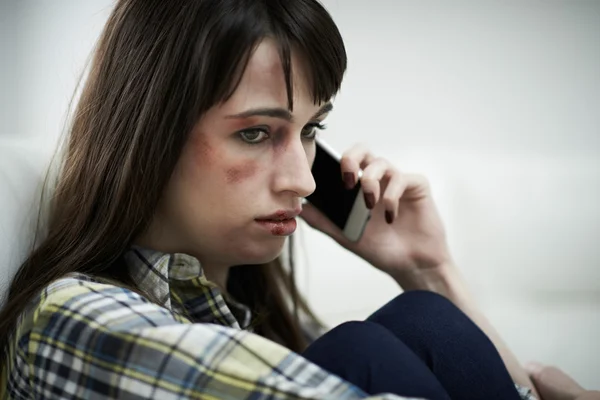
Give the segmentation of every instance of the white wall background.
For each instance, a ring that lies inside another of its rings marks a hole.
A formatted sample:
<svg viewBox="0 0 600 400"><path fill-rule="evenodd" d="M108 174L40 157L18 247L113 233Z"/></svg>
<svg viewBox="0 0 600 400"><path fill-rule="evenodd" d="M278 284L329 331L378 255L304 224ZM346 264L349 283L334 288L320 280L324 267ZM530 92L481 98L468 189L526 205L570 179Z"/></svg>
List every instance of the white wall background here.
<svg viewBox="0 0 600 400"><path fill-rule="evenodd" d="M522 361L534 359L559 365L589 387L600 388L600 25L600 1L446 0L325 0L326 4L343 33L350 59L347 77L325 136L340 150L357 141L367 142L374 151L393 160L401 169L425 173L430 178L441 213L446 221L454 254L484 310ZM113 5L111 0L0 0L0 146L9 141L25 142L50 153L61 129L68 102L87 58ZM319 314L329 323L364 317L400 291L393 281L306 226L301 232L300 282ZM0 196L10 196L0 187Z"/></svg>

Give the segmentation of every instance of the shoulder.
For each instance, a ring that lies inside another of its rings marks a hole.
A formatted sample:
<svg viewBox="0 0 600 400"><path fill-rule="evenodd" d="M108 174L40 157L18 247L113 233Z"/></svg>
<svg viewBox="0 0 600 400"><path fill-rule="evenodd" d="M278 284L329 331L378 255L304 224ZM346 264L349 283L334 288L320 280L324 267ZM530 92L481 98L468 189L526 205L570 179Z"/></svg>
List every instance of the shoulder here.
<svg viewBox="0 0 600 400"><path fill-rule="evenodd" d="M104 298L117 300L122 297L131 297L141 301L148 301L136 293L115 283L104 281L82 273L71 273L64 277L54 281L45 287L33 302L33 305L40 310L46 310L48 307L53 308L57 306L77 306L79 302L94 299Z"/></svg>
<svg viewBox="0 0 600 400"><path fill-rule="evenodd" d="M34 303L35 325L47 331L49 324L54 324L58 321L73 320L100 328L115 330L161 325L177 322L187 322L184 317L179 317L169 310L154 303L135 292L115 282L104 281L81 273L73 273L49 284L40 294Z"/></svg>
<svg viewBox="0 0 600 400"><path fill-rule="evenodd" d="M76 298L96 293L102 293L106 295L117 295L124 292L134 293L129 290L113 282L104 281L82 273L70 273L64 277L56 280L46 286L39 295L36 300L41 305L45 304L60 303Z"/></svg>
<svg viewBox="0 0 600 400"><path fill-rule="evenodd" d="M154 303L133 291L116 283L111 283L80 273L72 273L49 284L34 298L18 320L14 335L16 340L44 338L62 340L73 334L73 330L81 333L90 329L102 331L119 331L163 325L170 325L190 322L186 318Z"/></svg>

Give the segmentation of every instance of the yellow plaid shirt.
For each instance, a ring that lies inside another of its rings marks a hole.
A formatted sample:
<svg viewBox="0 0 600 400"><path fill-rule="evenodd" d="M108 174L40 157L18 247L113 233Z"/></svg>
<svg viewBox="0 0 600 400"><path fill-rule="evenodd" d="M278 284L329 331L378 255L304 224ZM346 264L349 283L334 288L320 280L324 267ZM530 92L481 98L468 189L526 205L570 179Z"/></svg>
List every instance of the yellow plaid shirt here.
<svg viewBox="0 0 600 400"><path fill-rule="evenodd" d="M249 323L250 313L246 307L227 301L215 286L207 281L197 259L183 254L164 254L133 247L125 256L130 272L144 291L149 291L162 302L162 307L127 289L95 280L83 274L73 274L49 285L22 316L8 348L0 381L0 399L7 399L172 399L193 398L202 399L358 399L368 397L360 389L319 367L284 347L241 328ZM193 321L179 315L185 306ZM400 399L393 395L383 395L372 399Z"/></svg>
<svg viewBox="0 0 600 400"><path fill-rule="evenodd" d="M357 387L326 371L286 348L242 328L250 322L250 311L242 305L227 301L215 286L208 282L197 259L183 254L165 254L133 247L125 256L130 273L140 287L162 302L159 306L131 291L81 274L73 274L49 285L21 317L5 355L0 382L0 399L180 399L184 398L225 399L402 399L390 393L370 397ZM183 309L187 310L191 320L181 315Z"/></svg>

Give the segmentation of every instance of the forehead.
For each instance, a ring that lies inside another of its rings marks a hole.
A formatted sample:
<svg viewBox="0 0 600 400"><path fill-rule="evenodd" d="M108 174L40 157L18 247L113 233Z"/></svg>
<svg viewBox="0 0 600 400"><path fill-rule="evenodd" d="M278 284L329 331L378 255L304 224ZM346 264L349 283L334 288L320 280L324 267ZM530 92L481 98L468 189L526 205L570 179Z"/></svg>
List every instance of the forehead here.
<svg viewBox="0 0 600 400"><path fill-rule="evenodd" d="M227 110L244 110L259 107L265 107L288 108L288 97L285 81L285 76L277 45L273 39L264 39L251 55L247 66L243 73L239 84L232 96L221 107ZM308 108L312 110L317 106L313 104L305 67L300 56L293 51L291 59L292 65L292 77L294 101L294 114Z"/></svg>

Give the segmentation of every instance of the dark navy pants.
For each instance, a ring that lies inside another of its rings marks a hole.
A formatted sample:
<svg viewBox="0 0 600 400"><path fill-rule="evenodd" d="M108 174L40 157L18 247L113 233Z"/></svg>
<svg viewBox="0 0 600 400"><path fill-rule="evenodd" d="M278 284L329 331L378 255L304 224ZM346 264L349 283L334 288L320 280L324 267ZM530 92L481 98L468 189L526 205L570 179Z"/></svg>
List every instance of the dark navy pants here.
<svg viewBox="0 0 600 400"><path fill-rule="evenodd" d="M347 322L333 329L311 344L302 355L327 370L354 384L369 394L386 393L431 399L457 399L516 400L520 398L497 350L487 336L461 311L444 297L428 291L409 291L398 296L378 310L365 321Z"/></svg>

